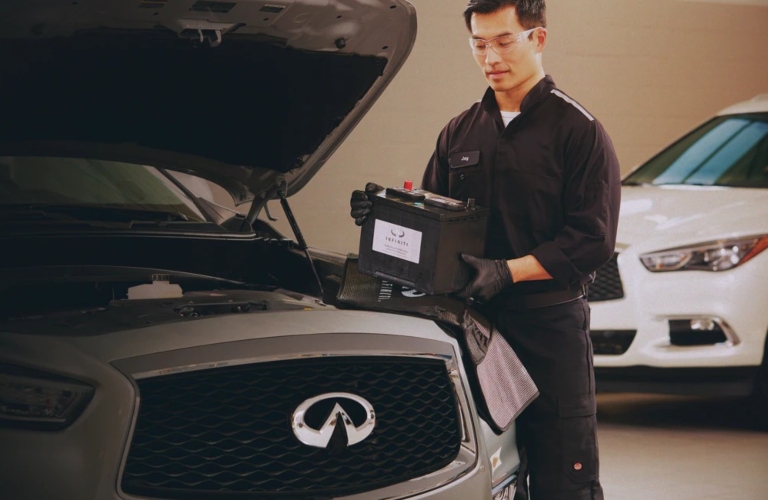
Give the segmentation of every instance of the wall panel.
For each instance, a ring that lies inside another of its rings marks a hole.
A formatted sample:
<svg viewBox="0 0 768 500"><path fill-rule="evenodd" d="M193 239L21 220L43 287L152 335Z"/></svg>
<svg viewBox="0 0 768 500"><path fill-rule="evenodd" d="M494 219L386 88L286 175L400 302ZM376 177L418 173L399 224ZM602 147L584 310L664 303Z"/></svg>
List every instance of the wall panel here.
<svg viewBox="0 0 768 500"><path fill-rule="evenodd" d="M608 0L549 0L549 38L544 61L545 69L563 90L587 107L606 127L614 141L624 173L719 109L768 90L768 1ZM466 0L412 0L419 14L419 32L413 53L394 82L314 180L290 200L309 245L356 253L359 231L347 214L349 193L371 179L385 185L397 185L408 177L417 185L441 127L451 118L481 97L486 84L471 56L461 13ZM281 219L279 228L290 235L287 223Z"/></svg>

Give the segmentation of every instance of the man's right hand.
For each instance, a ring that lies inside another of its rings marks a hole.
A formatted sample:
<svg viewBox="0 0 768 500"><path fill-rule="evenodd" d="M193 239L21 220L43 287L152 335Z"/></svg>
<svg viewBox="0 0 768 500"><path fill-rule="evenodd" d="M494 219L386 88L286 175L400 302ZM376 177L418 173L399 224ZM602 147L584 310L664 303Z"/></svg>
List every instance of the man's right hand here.
<svg viewBox="0 0 768 500"><path fill-rule="evenodd" d="M351 210L350 214L355 220L355 224L360 227L366 220L371 211L372 203L369 198L369 195L372 195L384 189L383 187L372 182L366 184L364 191L358 190L353 191L351 197L350 202Z"/></svg>

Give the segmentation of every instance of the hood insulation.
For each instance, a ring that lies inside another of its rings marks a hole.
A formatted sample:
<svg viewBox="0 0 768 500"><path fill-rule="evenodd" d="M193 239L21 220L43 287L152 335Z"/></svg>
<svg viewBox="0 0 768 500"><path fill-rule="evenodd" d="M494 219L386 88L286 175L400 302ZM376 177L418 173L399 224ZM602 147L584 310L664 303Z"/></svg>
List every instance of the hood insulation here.
<svg viewBox="0 0 768 500"><path fill-rule="evenodd" d="M330 52L309 52L286 47L278 40L226 34L220 46L196 45L166 29L150 30L94 30L63 38L25 39L0 39L0 117L0 143L48 142L131 146L205 158L222 163L287 172L301 164L354 107L385 70L386 58Z"/></svg>

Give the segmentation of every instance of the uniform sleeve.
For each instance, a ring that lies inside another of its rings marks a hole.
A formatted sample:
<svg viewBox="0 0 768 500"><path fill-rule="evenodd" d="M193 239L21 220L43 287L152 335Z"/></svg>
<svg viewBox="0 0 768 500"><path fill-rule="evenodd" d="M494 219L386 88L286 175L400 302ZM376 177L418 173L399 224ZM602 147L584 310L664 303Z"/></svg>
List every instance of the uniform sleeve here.
<svg viewBox="0 0 768 500"><path fill-rule="evenodd" d="M600 123L594 120L579 133L573 130L565 148L565 180L563 196L564 226L551 241L544 242L531 252L552 277L563 287L571 287L589 282L590 275L610 259L614 251L620 204L620 168L612 142Z"/></svg>
<svg viewBox="0 0 768 500"><path fill-rule="evenodd" d="M424 172L421 184L421 188L440 195L448 196L449 191L448 136L448 125L441 132L438 137L435 149L430 159Z"/></svg>

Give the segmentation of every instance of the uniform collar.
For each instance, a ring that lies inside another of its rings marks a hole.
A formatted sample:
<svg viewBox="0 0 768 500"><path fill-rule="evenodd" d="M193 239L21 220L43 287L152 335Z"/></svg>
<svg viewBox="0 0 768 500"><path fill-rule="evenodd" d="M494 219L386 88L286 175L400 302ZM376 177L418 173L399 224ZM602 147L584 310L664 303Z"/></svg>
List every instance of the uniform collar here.
<svg viewBox="0 0 768 500"><path fill-rule="evenodd" d="M548 96L555 87L555 84L551 76L547 75L535 85L524 98L521 104L521 115L534 107ZM481 104L484 110L501 121L500 115L500 111L492 88L488 87L482 99Z"/></svg>

